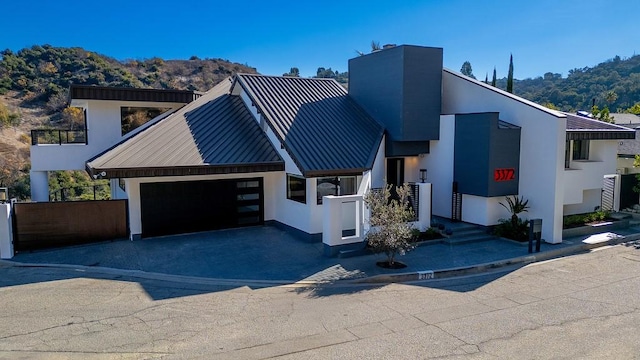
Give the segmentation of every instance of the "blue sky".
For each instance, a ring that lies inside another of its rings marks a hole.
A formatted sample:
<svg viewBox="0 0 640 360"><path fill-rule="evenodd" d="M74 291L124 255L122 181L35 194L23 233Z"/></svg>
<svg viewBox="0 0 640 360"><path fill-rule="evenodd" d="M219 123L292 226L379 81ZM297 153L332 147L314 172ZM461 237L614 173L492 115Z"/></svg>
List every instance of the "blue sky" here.
<svg viewBox="0 0 640 360"><path fill-rule="evenodd" d="M471 61L475 76L482 79L496 67L499 78L506 76L510 53L514 55L515 79L540 76L549 71L566 75L569 69L595 65L615 56L629 57L640 51L640 0L439 0L362 1L358 0L290 1L216 1L164 1L119 0L109 1L21 0L0 4L3 14L0 48L16 50L36 44L49 44L55 46L77 46L119 59L139 59L157 56L167 59L186 59L192 56L226 59L256 67L262 74L281 75L295 65L304 77L314 75L318 66L346 72L348 59L356 56L356 50L369 52L371 42L432 46L444 48L444 66L458 71L465 60Z"/></svg>

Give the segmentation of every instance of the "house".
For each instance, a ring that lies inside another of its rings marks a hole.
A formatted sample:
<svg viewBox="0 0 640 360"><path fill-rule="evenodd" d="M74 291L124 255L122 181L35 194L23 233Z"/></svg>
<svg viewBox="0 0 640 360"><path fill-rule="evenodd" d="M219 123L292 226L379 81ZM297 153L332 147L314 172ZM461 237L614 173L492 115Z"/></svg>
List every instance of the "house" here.
<svg viewBox="0 0 640 360"><path fill-rule="evenodd" d="M238 74L203 94L182 94L193 99L182 107L179 101L167 103L171 110L125 136L121 135L121 110L123 98L107 99L104 93L86 100L72 93L72 104L87 109L87 139L99 138L91 132L102 125L116 128L100 148L86 149L91 144L32 146L33 163L41 164L46 151L51 167L35 166L34 171L54 170L56 155L66 147L80 148L86 170L95 178L111 178L113 197L128 199L131 238L273 223L307 235L311 239L322 238L330 255L342 247L361 242L366 216L361 198L369 189L383 187L385 180L391 184L416 183L420 227L428 226L432 214L490 227L509 215L500 204L509 195L519 195L530 201L529 217L543 219L542 237L550 243L562 242L562 215L587 212L600 205L604 175L615 174L618 140L635 138L635 132L627 128L557 112L442 67L442 48L400 45L349 60L349 91L333 80ZM93 113L93 107L110 107L113 120ZM34 195L44 193L42 175L36 173ZM426 183L422 184L421 174L426 174Z"/></svg>
<svg viewBox="0 0 640 360"><path fill-rule="evenodd" d="M631 209L640 202L638 193L632 189L637 186L638 182L635 175L640 174L640 168L634 166L635 156L640 154L640 142L637 135L640 130L640 115L624 113L613 113L611 114L616 124L632 129L636 132L636 139L628 139L620 140L618 146L617 168L616 172L620 175L620 209ZM639 212L636 208L633 212Z"/></svg>

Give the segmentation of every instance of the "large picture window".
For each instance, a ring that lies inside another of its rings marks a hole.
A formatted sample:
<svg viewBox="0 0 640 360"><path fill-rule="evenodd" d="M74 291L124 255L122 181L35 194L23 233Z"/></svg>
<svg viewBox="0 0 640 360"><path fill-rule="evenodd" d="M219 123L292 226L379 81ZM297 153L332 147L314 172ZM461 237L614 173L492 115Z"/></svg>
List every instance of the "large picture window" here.
<svg viewBox="0 0 640 360"><path fill-rule="evenodd" d="M287 199L288 199L302 203L306 203L306 179L300 176L289 174L287 174Z"/></svg>
<svg viewBox="0 0 640 360"><path fill-rule="evenodd" d="M318 205L322 204L322 200L323 196L334 195L352 195L357 193L357 180L356 176L342 176L338 177L333 177L317 178L317 203Z"/></svg>
<svg viewBox="0 0 640 360"><path fill-rule="evenodd" d="M167 111L171 110L171 108L164 108L142 107L121 107L121 131L122 135L124 135L149 121L159 115Z"/></svg>

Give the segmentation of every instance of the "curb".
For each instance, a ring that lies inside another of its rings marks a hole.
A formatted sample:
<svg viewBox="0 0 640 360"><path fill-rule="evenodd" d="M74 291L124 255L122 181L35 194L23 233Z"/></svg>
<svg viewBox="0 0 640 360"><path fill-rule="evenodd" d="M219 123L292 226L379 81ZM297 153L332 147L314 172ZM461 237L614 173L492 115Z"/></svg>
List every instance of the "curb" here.
<svg viewBox="0 0 640 360"><path fill-rule="evenodd" d="M444 279L477 274L508 267L523 266L533 263L585 252L597 248L615 245L626 242L640 240L640 233L626 236L622 236L593 244L583 243L554 250L481 264L463 267L435 270L428 270L405 273L400 273L384 275L378 275L357 279L348 279L333 281L323 281L303 280L299 281L287 280L257 280L210 278L149 272L138 270L130 270L82 265L25 263L8 260L0 260L0 264L14 267L63 269L72 270L83 273L91 273L124 276L149 280L164 281L181 284L217 286L248 286L258 288L278 286L297 287L309 287L323 285L358 285L396 283Z"/></svg>
<svg viewBox="0 0 640 360"><path fill-rule="evenodd" d="M640 234L634 234L626 236L622 236L605 241L591 244L587 243L583 243L558 249L487 263L469 266L437 270L429 270L406 273L402 273L385 275L377 275L361 279L349 280L354 283L395 283L417 281L442 279L477 274L511 266L524 266L532 263L544 261L560 257L582 253L597 248L615 245L630 241L640 240Z"/></svg>

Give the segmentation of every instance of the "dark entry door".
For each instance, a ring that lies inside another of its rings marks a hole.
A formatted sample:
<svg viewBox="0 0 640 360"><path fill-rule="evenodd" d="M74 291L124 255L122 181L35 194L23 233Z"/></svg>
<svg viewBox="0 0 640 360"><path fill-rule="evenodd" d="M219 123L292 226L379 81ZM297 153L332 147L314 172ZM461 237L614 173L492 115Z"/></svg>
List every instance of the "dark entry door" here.
<svg viewBox="0 0 640 360"><path fill-rule="evenodd" d="M388 158L387 161L387 173L386 180L388 184L392 184L396 186L402 186L404 183L404 158Z"/></svg>
<svg viewBox="0 0 640 360"><path fill-rule="evenodd" d="M262 224L264 220L263 211L263 186L262 177L252 179L241 179L155 183L143 183L140 188L141 204L142 236L145 237L196 232Z"/></svg>

